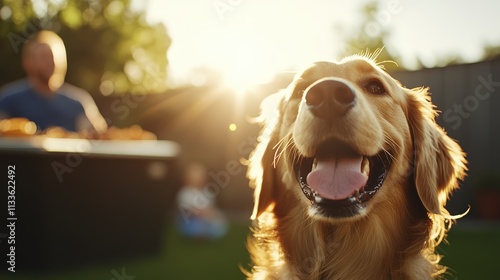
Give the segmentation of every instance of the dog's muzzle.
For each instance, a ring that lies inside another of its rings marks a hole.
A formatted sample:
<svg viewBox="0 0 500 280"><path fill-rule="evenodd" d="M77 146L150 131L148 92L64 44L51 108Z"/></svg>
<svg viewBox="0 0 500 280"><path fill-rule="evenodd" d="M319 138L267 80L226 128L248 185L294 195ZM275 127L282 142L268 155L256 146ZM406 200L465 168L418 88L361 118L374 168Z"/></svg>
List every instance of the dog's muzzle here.
<svg viewBox="0 0 500 280"><path fill-rule="evenodd" d="M377 192L381 188L390 168L391 162L389 154L383 150L374 155L364 155L355 150L350 144L340 140L333 134L314 148L314 157L301 156L294 166L296 175L302 191L311 203L311 213L316 216L332 218L349 218L361 215L366 211L366 204ZM334 77L328 77L319 80L310 85L304 92L304 98L305 106L325 129L335 129L337 125L343 125L344 130L350 130L343 123L357 103L356 91L348 81Z"/></svg>

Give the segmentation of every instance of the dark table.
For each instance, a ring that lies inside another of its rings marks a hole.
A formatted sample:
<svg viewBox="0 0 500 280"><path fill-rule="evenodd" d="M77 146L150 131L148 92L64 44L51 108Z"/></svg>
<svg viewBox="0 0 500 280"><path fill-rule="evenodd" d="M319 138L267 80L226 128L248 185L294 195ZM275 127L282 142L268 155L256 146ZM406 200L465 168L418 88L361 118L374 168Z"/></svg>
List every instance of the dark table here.
<svg viewBox="0 0 500 280"><path fill-rule="evenodd" d="M175 195L180 186L177 158L180 151L176 143L168 141L130 141L63 139L35 137L31 138L0 138L0 253L2 265L6 269L14 264L16 271L52 269L87 263L136 257L157 253L161 249L165 230L175 206ZM8 263L12 258L12 248L15 255L15 263Z"/></svg>

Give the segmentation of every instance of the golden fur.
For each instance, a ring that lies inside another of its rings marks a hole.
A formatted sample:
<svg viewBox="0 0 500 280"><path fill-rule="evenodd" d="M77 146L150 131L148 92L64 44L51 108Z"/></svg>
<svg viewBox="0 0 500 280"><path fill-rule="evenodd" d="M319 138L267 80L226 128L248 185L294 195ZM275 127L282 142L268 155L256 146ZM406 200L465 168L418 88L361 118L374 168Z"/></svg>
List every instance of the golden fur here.
<svg viewBox="0 0 500 280"><path fill-rule="evenodd" d="M439 264L440 256L435 253L436 246L442 241L454 217L449 215L444 206L450 192L458 186L457 180L463 179L466 170L464 154L458 144L448 137L434 121L436 113L425 88L411 90L403 87L370 58L353 56L336 63L318 62L299 74L288 88L268 97L262 104L264 126L256 149L251 156L248 175L255 190L252 235L249 239L248 246L253 264L252 271L247 273L248 279L409 279L420 280L438 278L447 269ZM349 219L338 220L319 217L309 210L310 202L302 193L294 173L293 164L298 155L311 156L314 145L332 135L350 144L361 154L372 155L382 150L389 153L393 161L386 179L380 190L367 204L367 211L362 215ZM342 123L332 132L327 133L318 129L313 115L305 108L303 94L308 85L325 77L334 77L343 79L352 85L356 94L356 105ZM375 95L363 89L363 84L372 79L380 80L386 90L385 95Z"/></svg>

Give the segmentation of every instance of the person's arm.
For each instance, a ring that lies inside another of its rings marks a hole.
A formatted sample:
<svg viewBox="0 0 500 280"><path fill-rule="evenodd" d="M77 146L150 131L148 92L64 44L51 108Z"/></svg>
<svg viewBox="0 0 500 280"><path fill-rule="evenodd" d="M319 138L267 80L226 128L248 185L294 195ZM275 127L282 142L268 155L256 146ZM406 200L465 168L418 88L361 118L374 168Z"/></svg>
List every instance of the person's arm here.
<svg viewBox="0 0 500 280"><path fill-rule="evenodd" d="M61 93L67 95L67 96L80 102L84 110L84 114L78 118L76 125L77 131L86 130L94 130L98 132L102 132L106 131L107 127L107 123L106 122L100 113L98 108L95 102L91 96L88 92L82 89L69 84L64 84L61 89Z"/></svg>
<svg viewBox="0 0 500 280"><path fill-rule="evenodd" d="M98 131L95 127L89 120L85 113L83 113L77 118L75 126L76 127L76 131L90 131L94 130Z"/></svg>

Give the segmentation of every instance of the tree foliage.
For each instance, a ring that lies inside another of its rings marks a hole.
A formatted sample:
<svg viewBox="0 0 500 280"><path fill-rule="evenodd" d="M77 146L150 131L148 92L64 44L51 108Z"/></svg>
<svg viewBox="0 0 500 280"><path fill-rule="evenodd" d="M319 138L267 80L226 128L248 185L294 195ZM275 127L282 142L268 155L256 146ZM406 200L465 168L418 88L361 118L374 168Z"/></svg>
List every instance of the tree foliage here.
<svg viewBox="0 0 500 280"><path fill-rule="evenodd" d="M147 93L165 91L166 85L167 51L171 41L163 24L148 24L145 20L144 11L132 10L129 0L70 0L60 1L0 0L0 51L2 51L0 85L24 76L21 66L20 55L22 45L29 36L42 29L52 30L59 34L66 44L68 63L67 81L88 90L93 94Z"/></svg>
<svg viewBox="0 0 500 280"><path fill-rule="evenodd" d="M339 31L344 34L348 33L348 35L343 35L346 37L344 51L344 55L361 54L371 55L372 54L379 53L377 57L377 61L382 62L385 68L389 71L397 69L403 69L403 66L398 64L399 58L395 52L390 50L390 46L387 45L387 39L390 35L390 31L384 21L383 17L380 13L379 2L374 1L366 3L361 9L361 24L355 28L354 32L351 30L347 31L339 27Z"/></svg>
<svg viewBox="0 0 500 280"><path fill-rule="evenodd" d="M359 54L372 54L377 52L377 50L382 50L378 56L377 61L382 62L384 66L388 71L397 70L405 70L408 66L403 64L397 49L388 42L391 35L390 29L392 18L399 15L403 8L397 1L369 1L361 7L359 25L355 27L353 32L352 28L347 29L342 26L338 26L338 31L345 37L344 55ZM442 66L464 63L463 56L451 50L446 54L435 58L435 65L431 65L432 67L437 66L444 67ZM480 60L494 59L500 57L500 46L497 44L485 44L483 54ZM415 63L411 68L416 69L423 68L424 64L419 57L414 57ZM396 63L386 63L391 61Z"/></svg>

